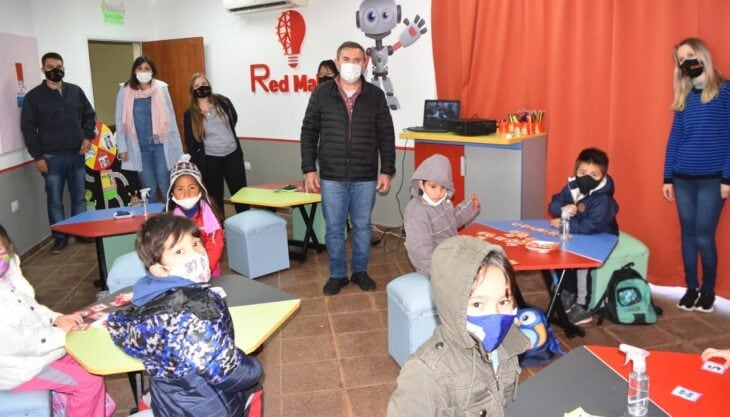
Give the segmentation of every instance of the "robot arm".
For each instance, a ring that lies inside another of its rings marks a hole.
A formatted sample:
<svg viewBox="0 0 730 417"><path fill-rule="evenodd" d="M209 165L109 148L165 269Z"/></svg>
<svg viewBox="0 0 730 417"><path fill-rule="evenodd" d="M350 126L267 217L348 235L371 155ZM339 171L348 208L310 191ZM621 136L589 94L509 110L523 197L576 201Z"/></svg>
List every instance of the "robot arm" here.
<svg viewBox="0 0 730 417"><path fill-rule="evenodd" d="M412 23L406 18L403 22L406 26L399 36L399 40L392 47L392 51L394 52L401 47L408 47L417 41L421 35L426 33L428 28L425 27L425 20L418 15L417 14Z"/></svg>

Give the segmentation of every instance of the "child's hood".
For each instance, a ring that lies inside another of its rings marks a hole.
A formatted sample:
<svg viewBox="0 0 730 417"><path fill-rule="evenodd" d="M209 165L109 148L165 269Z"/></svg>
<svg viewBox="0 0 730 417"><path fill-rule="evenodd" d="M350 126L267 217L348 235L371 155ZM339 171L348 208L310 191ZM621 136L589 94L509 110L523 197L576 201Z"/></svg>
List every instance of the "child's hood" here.
<svg viewBox="0 0 730 417"><path fill-rule="evenodd" d="M161 277L155 277L148 272L146 276L138 280L133 287L133 294L132 303L136 306L144 305L162 293L174 288L195 285L197 284L187 279L175 276Z"/></svg>
<svg viewBox="0 0 730 417"><path fill-rule="evenodd" d="M419 189L420 181L433 181L448 189L448 196L453 195L454 188L450 161L444 156L440 154L434 154L421 163L411 177L411 194L415 196L419 196Z"/></svg>
<svg viewBox="0 0 730 417"><path fill-rule="evenodd" d="M466 348L474 346L475 342L466 329L466 321L467 305L473 281L488 253L494 250L503 251L501 247L487 243L479 239L471 237L457 236L443 241L436 249L432 258L430 274L434 297L442 326L451 339Z"/></svg>

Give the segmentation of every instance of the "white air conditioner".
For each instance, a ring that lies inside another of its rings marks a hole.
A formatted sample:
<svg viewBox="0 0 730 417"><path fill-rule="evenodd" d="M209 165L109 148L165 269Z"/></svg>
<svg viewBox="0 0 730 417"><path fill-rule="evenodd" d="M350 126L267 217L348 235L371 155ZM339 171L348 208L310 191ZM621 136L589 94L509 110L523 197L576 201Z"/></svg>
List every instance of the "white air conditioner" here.
<svg viewBox="0 0 730 417"><path fill-rule="evenodd" d="M307 6L310 0L223 0L224 7L231 13L248 13L275 9Z"/></svg>

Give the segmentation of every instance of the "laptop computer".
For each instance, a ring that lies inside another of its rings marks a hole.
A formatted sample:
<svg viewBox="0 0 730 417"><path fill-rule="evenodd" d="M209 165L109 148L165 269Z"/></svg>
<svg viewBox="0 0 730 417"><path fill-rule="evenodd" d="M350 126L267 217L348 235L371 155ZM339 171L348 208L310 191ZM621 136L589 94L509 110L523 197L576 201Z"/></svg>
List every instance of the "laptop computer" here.
<svg viewBox="0 0 730 417"><path fill-rule="evenodd" d="M424 107L423 126L409 127L408 130L418 132L444 133L449 131L448 124L448 119L458 119L460 115L460 101L456 100L425 100Z"/></svg>

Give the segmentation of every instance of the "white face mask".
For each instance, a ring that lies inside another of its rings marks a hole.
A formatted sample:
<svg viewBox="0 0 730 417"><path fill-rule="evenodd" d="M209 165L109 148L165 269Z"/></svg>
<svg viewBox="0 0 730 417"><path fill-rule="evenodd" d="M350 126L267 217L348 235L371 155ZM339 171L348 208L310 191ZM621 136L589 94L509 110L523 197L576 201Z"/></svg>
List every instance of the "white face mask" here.
<svg viewBox="0 0 730 417"><path fill-rule="evenodd" d="M136 71L136 78L138 82L142 84L146 84L150 82L152 79L152 72L150 72Z"/></svg>
<svg viewBox="0 0 730 417"><path fill-rule="evenodd" d="M198 283L205 283L209 281L211 275L208 257L206 252L202 251L192 257L184 263L170 268L165 267L172 276L176 276Z"/></svg>
<svg viewBox="0 0 730 417"><path fill-rule="evenodd" d="M340 70L340 77L348 83L353 83L357 81L361 77L362 71L362 67L360 64L346 63L342 63Z"/></svg>
<svg viewBox="0 0 730 417"><path fill-rule="evenodd" d="M437 201L433 201L428 195L424 193L422 196L425 201L430 205L435 207L441 204L448 196L448 194L444 195L442 198Z"/></svg>
<svg viewBox="0 0 730 417"><path fill-rule="evenodd" d="M177 205L186 210L189 210L195 206L199 201L202 195L203 194L199 194L196 196L182 199L178 199L173 196L172 196L171 200L177 204Z"/></svg>

